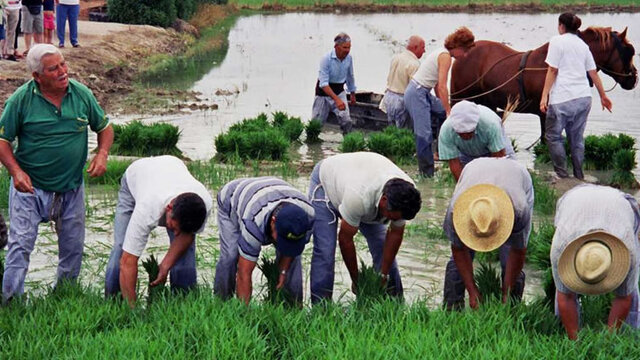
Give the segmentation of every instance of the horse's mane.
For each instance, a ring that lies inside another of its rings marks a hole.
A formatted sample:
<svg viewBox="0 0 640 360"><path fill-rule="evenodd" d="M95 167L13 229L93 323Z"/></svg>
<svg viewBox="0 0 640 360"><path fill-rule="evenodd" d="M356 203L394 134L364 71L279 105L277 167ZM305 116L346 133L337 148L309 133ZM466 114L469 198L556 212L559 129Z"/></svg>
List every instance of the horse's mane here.
<svg viewBox="0 0 640 360"><path fill-rule="evenodd" d="M598 27L592 26L581 32L584 33L592 33L595 37L595 38L600 40L603 46L608 45L612 40L612 27ZM630 44L626 38L622 39L623 44L628 45Z"/></svg>

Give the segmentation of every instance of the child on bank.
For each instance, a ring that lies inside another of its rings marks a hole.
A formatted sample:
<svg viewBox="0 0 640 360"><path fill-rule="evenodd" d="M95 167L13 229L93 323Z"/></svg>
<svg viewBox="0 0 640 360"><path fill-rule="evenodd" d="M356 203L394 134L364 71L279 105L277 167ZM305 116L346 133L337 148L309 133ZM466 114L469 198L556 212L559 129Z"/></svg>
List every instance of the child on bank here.
<svg viewBox="0 0 640 360"><path fill-rule="evenodd" d="M43 15L44 37L44 43L53 44L52 39L55 28L55 10L54 0L43 0Z"/></svg>

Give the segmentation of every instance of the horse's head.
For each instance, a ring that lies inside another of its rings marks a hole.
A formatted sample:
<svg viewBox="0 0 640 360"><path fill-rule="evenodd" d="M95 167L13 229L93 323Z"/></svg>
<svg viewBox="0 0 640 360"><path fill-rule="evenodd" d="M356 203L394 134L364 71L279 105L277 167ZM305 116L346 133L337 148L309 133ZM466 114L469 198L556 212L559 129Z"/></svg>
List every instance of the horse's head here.
<svg viewBox="0 0 640 360"><path fill-rule="evenodd" d="M633 59L635 52L633 45L629 43L626 37L627 29L620 33L611 30L611 28L589 27L584 31L580 32L580 36L589 46L599 70L610 76L625 89L629 90L634 88L638 81L638 77L637 70L633 63Z"/></svg>

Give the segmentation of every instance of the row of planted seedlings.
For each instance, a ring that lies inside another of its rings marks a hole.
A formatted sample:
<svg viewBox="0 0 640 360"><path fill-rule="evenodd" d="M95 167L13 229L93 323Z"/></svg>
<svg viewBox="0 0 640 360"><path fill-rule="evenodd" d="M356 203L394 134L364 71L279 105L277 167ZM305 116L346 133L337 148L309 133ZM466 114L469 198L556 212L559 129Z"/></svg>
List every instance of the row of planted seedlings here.
<svg viewBox="0 0 640 360"><path fill-rule="evenodd" d="M584 138L584 168L588 170L612 171L611 177L608 180L608 184L620 188L638 188L639 185L632 172L636 166L636 151L634 148L636 140L632 137L622 133L615 135L610 133L602 135L589 135ZM551 159L549 153L547 145L543 142L539 142L534 148L535 159L536 163L551 163ZM571 158L570 145L565 138L565 151L567 155L567 164L571 166Z"/></svg>

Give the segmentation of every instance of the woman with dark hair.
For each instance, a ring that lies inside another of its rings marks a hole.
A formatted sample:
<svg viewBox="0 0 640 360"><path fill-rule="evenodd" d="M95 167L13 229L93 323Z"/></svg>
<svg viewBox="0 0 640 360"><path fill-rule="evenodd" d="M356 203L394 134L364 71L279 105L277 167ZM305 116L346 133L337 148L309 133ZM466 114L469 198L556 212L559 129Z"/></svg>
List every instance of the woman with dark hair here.
<svg viewBox="0 0 640 360"><path fill-rule="evenodd" d="M559 17L558 26L559 35L555 36L550 40L547 55L545 62L549 65L540 104L540 110L547 114L546 121L545 138L556 174L562 178L568 177L562 131L565 130L569 141L574 175L577 179L583 179L582 164L584 157L584 133L587 117L591 108L591 91L589 87L589 82L585 73L591 78L598 91L603 109L611 111L612 102L606 95L601 81L597 73L596 65L588 46L578 35L581 24L580 18L571 13L564 13Z"/></svg>

